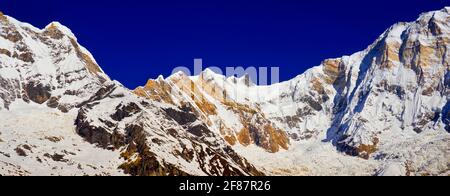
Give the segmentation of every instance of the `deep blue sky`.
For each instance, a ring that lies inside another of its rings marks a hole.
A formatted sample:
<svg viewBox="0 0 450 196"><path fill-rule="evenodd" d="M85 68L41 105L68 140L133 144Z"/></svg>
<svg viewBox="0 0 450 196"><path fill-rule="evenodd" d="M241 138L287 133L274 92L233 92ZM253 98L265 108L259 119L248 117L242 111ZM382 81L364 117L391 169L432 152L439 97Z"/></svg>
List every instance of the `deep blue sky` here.
<svg viewBox="0 0 450 196"><path fill-rule="evenodd" d="M281 66L281 79L286 80L304 72L308 68L318 65L323 59L347 55L362 50L376 39L383 31L396 22L415 20L421 12L440 9L450 4L444 0L378 0L374 1L318 0L308 2L296 0L169 0L154 1L136 0L41 0L37 1L23 0L0 0L0 10L9 15L40 28L44 27L52 21L58 21L72 29L81 44L90 50L107 74L131 88L144 84L150 78L155 78L161 74L168 77L175 66L192 66L194 58L203 58L206 66Z"/></svg>

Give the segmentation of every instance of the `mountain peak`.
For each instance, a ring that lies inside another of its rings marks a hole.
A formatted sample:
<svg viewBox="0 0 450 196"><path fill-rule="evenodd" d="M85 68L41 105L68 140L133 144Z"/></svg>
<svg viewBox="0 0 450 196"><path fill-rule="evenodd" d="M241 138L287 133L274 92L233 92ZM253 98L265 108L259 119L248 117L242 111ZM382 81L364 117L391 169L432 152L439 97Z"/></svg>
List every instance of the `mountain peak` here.
<svg viewBox="0 0 450 196"><path fill-rule="evenodd" d="M4 13L0 11L0 20L6 20L7 18L4 14Z"/></svg>
<svg viewBox="0 0 450 196"><path fill-rule="evenodd" d="M58 108L62 111L68 111L83 101L94 91L106 81L110 80L98 65L90 52L86 49L77 43L76 38L70 29L58 22L52 22L43 29L37 28L27 23L22 22L8 16L2 15L1 17L5 19L0 21L0 63L0 81L4 81L0 87L0 98L4 100L0 102L0 108L7 108L14 102L21 99L28 103L31 101L40 104L47 103L49 107ZM17 89L26 89L22 92L17 93ZM7 76L8 80L4 80Z"/></svg>
<svg viewBox="0 0 450 196"><path fill-rule="evenodd" d="M428 22L433 18L435 20L442 21L440 22L448 23L448 19L450 16L450 7L446 7L440 10L425 12L421 14L417 20L418 22L426 24Z"/></svg>
<svg viewBox="0 0 450 196"><path fill-rule="evenodd" d="M53 32L58 31L64 35L66 35L76 40L76 37L69 28L65 26L58 22L56 22L54 21L47 25L43 30L49 32Z"/></svg>
<svg viewBox="0 0 450 196"><path fill-rule="evenodd" d="M218 73L217 73L211 69L209 68L207 68L199 74L201 76L205 78L218 77L223 77L223 75L222 75Z"/></svg>
<svg viewBox="0 0 450 196"><path fill-rule="evenodd" d="M223 83L226 79L226 77L213 71L212 69L206 68L205 70L201 72L198 76L191 77L191 79L196 80L194 79L199 79L200 81L209 82L218 82Z"/></svg>
<svg viewBox="0 0 450 196"><path fill-rule="evenodd" d="M164 81L165 79L163 75L159 75L157 79L159 81Z"/></svg>
<svg viewBox="0 0 450 196"><path fill-rule="evenodd" d="M169 79L179 79L184 78L189 76L184 72L182 71L177 71L179 72L174 73L167 78L167 79L171 80Z"/></svg>
<svg viewBox="0 0 450 196"><path fill-rule="evenodd" d="M447 7L444 7L443 11L444 11L450 14L450 6L445 6Z"/></svg>

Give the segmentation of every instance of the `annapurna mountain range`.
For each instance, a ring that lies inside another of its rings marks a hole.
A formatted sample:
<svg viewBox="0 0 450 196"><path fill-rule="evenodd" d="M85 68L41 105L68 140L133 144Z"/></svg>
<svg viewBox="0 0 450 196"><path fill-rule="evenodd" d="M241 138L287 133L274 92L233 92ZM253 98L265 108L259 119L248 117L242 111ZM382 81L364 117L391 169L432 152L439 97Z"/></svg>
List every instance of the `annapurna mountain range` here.
<svg viewBox="0 0 450 196"><path fill-rule="evenodd" d="M0 13L0 175L129 175L152 176L242 176L279 175L450 175L450 76L449 72L450 54L450 7L441 10L424 13L414 22L403 22L395 24L364 50L351 55L327 60L291 80L267 86L254 85L248 77L225 77L207 69L197 76L189 76L180 72L166 78L150 79L145 85L132 90L113 80L101 69L90 52L78 43L75 35L66 27L55 21L42 30Z"/></svg>

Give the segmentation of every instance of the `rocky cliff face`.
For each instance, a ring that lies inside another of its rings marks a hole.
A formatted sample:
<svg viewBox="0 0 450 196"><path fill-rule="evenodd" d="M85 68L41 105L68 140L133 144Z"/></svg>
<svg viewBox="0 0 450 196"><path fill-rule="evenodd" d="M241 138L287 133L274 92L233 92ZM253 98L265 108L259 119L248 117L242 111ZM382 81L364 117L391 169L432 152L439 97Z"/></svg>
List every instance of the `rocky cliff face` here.
<svg viewBox="0 0 450 196"><path fill-rule="evenodd" d="M239 86L234 86L229 89L223 85L231 84L236 85L238 80L232 81L209 70L207 70L197 77L189 77L182 73L177 74L165 80L161 78L149 81L146 86L137 88L134 92L139 96L152 100L159 101L169 104L190 108L192 112L197 114L202 122L207 126L225 139L229 145L234 145L239 144L245 146L253 144L261 147L270 152L277 152L281 149L289 149L289 138L285 131L277 127L265 117L265 115L258 106L253 103L240 103L231 98L229 90L231 89L238 90ZM244 83L240 83L247 87Z"/></svg>
<svg viewBox="0 0 450 196"><path fill-rule="evenodd" d="M78 134L90 142L96 144L100 147L113 150L121 150L121 157L126 161L120 166L127 174L136 175L176 176L181 175L207 175L222 176L265 175L253 166L244 158L240 156L203 122L199 120L200 116L194 112L190 106L179 107L143 99L136 96L119 84L112 84L99 90L79 111L76 124Z"/></svg>
<svg viewBox="0 0 450 196"><path fill-rule="evenodd" d="M348 152L366 157L377 149L378 144L398 139L402 137L400 133L413 131L419 134L428 131L448 131L446 120L449 116L444 112L449 98L448 77L450 55L448 51L450 44L450 8L435 12L425 13L416 21L411 23L398 23L385 32L376 42L365 51L362 60L355 65L344 61L342 70L348 70L344 77L357 79L344 80L345 88L337 92L342 95L343 111L335 121L337 137L338 145ZM353 70L358 67L359 71Z"/></svg>

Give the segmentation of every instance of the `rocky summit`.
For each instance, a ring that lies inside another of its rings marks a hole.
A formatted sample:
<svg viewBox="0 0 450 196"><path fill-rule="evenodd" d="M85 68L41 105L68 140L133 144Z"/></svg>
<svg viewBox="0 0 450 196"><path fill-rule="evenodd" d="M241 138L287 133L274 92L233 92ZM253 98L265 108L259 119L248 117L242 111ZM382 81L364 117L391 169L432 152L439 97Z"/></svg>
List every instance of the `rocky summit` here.
<svg viewBox="0 0 450 196"><path fill-rule="evenodd" d="M197 76L189 76L180 72L167 78L150 79L144 86L131 90L111 79L102 70L89 51L80 45L72 31L55 21L42 30L0 13L0 175L125 175L148 176L238 176L283 175L450 175L450 66L450 7L441 10L424 13L414 22L395 24L364 50L349 56L324 60L321 64L288 81L267 86L252 84L247 76L227 78L208 69Z"/></svg>

